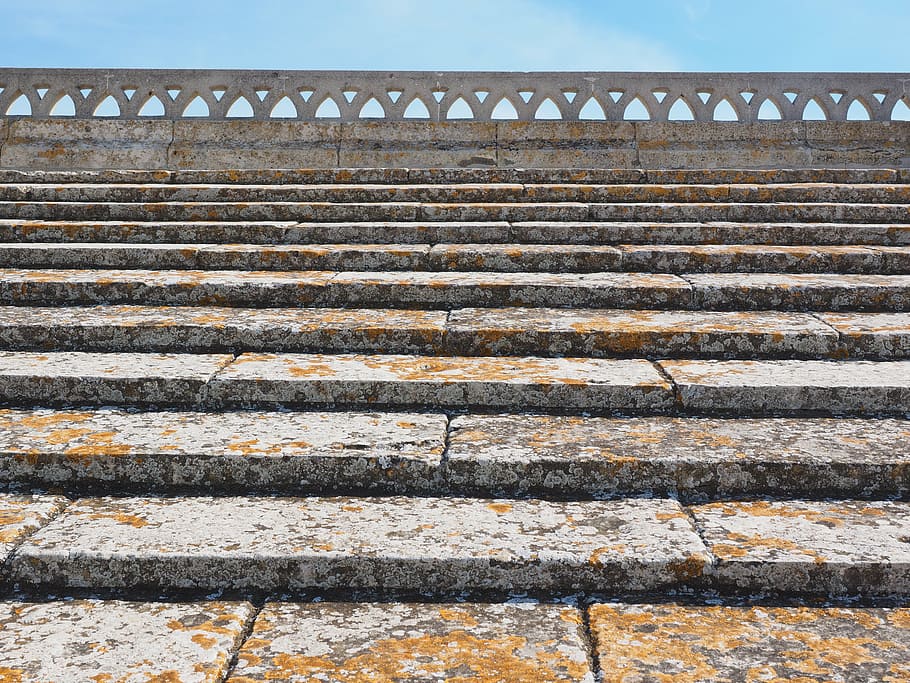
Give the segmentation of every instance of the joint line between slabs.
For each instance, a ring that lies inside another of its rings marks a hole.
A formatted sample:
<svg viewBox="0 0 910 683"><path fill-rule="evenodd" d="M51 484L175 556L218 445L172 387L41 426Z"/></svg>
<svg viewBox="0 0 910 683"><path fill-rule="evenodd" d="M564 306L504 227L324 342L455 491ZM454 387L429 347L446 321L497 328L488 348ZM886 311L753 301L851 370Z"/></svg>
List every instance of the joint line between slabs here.
<svg viewBox="0 0 910 683"><path fill-rule="evenodd" d="M251 613L237 637L230 653L230 658L224 672L223 676L219 677L217 683L225 683L232 675L239 661L239 655L244 645L251 636L255 623L265 606L265 600L257 601L250 600L253 605Z"/></svg>
<svg viewBox="0 0 910 683"><path fill-rule="evenodd" d="M582 621L582 632L588 661L595 683L603 683L604 677L597 651L597 639L592 629L590 619L590 604L579 604L578 608L580 612Z"/></svg>
<svg viewBox="0 0 910 683"><path fill-rule="evenodd" d="M7 570L12 567L15 556L27 540L54 521L65 512L68 507L73 503L69 496L65 500L59 503L57 509L53 510L47 517L45 521L38 523L34 529L23 534L15 543L11 552L8 553L6 560L0 563L0 587L3 583L3 577Z"/></svg>

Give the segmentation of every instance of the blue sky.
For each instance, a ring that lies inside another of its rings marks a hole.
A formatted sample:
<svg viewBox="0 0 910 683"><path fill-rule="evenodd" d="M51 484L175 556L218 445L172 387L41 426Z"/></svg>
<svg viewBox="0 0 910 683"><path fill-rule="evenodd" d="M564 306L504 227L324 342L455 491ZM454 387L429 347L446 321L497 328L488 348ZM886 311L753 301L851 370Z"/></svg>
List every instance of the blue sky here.
<svg viewBox="0 0 910 683"><path fill-rule="evenodd" d="M909 71L910 61L910 0L477 0L0 0L0 66L63 67L247 68L326 69L655 70Z"/></svg>

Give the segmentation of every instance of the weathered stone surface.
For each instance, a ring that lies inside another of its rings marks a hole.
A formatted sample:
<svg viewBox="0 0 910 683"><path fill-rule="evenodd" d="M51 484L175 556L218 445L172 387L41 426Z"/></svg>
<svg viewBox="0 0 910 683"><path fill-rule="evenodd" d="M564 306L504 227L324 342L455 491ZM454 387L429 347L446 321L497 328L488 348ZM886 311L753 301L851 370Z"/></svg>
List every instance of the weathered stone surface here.
<svg viewBox="0 0 910 683"><path fill-rule="evenodd" d="M245 602L133 602L98 600L65 600L37 603L8 601L0 602L0 649L3 653L0 675L4 681L18 682L45 681L116 681L126 683L169 681L212 683L223 680L233 653L242 641L244 628L253 614L253 606Z"/></svg>
<svg viewBox="0 0 910 683"><path fill-rule="evenodd" d="M770 591L844 595L867 594L908 596L910 588L910 504L898 502L834 501L825 502L789 500L777 502L760 501L711 503L690 509L701 534L717 561L710 571L711 578L722 588L753 592Z"/></svg>
<svg viewBox="0 0 910 683"><path fill-rule="evenodd" d="M910 275L802 274L779 274L747 273L715 274L687 274L684 279L691 284L694 307L712 309L757 310L768 309L825 310L872 310L901 311L910 310Z"/></svg>
<svg viewBox="0 0 910 683"><path fill-rule="evenodd" d="M676 388L683 408L687 410L744 414L804 411L815 411L838 414L910 413L910 361L823 361L801 360L762 361L665 360L658 362L671 378Z"/></svg>
<svg viewBox="0 0 910 683"><path fill-rule="evenodd" d="M910 641L910 610L903 608L865 608L733 606L634 605L613 603L592 605L588 610L600 665L605 681L659 680L710 683L755 680L802 681L901 681L910 678L906 654Z"/></svg>
<svg viewBox="0 0 910 683"><path fill-rule="evenodd" d="M817 313L817 317L840 333L842 346L850 357L906 358L910 353L910 314L902 313Z"/></svg>
<svg viewBox="0 0 910 683"><path fill-rule="evenodd" d="M528 245L506 244L437 244L430 250L427 262L428 270L445 271L553 272L586 272L613 271L621 269L621 255L618 249L610 246L594 245Z"/></svg>
<svg viewBox="0 0 910 683"><path fill-rule="evenodd" d="M93 404L194 405L202 402L204 385L219 371L233 361L233 356L228 354L207 355L59 352L39 353L17 352L0 352L0 402L7 404L77 405L82 403Z"/></svg>
<svg viewBox="0 0 910 683"><path fill-rule="evenodd" d="M831 168L775 168L753 169L739 168L717 169L710 168L648 169L643 172L643 181L668 184L675 183L708 183L713 184L734 183L738 184L795 183L901 183L900 170L892 168Z"/></svg>
<svg viewBox="0 0 910 683"><path fill-rule="evenodd" d="M910 128L897 121L874 122L868 121L852 121L855 127L847 136L841 125L834 121L813 121L806 124L806 141L811 154L811 165L817 167L832 166L907 167L910 160Z"/></svg>
<svg viewBox="0 0 910 683"><path fill-rule="evenodd" d="M447 322L446 347L458 352L498 355L556 355L606 357L618 355L653 356L761 357L766 356L797 356L820 357L834 355L837 351L837 333L808 314L764 312L747 313L727 312L511 308L471 308L452 311Z"/></svg>
<svg viewBox="0 0 910 683"><path fill-rule="evenodd" d="M4 564L11 552L24 538L45 524L63 509L68 501L64 497L47 495L17 495L0 493L0 582L5 578Z"/></svg>
<svg viewBox="0 0 910 683"><path fill-rule="evenodd" d="M602 221L634 220L639 221L714 221L755 222L810 222L875 223L883 222L910 223L910 205L901 204L849 203L800 203L693 203L591 203L589 215L584 218ZM564 220L573 220L567 216Z"/></svg>
<svg viewBox="0 0 910 683"><path fill-rule="evenodd" d="M99 351L166 351L178 349L182 352L245 350L339 352L363 351L430 354L443 352L447 313L443 311L372 309L288 308L256 309L227 307L106 305L89 307L0 307L0 348Z"/></svg>
<svg viewBox="0 0 910 683"><path fill-rule="evenodd" d="M622 121L603 121L594 126L581 122L536 120L532 121L497 121L497 161L499 166L524 168L597 168L618 167L633 168L638 165L634 123Z"/></svg>
<svg viewBox="0 0 910 683"><path fill-rule="evenodd" d="M435 406L455 408L478 407L512 409L568 409L598 411L623 410L665 410L673 403L670 387L650 362L639 360L604 360L579 358L489 357L428 357L399 355L243 354L209 383L207 390L210 403L215 406L227 406L332 404L371 406Z"/></svg>
<svg viewBox="0 0 910 683"><path fill-rule="evenodd" d="M11 564L12 577L24 583L92 587L176 587L290 589L315 588L377 588L435 592L469 590L646 590L670 586L699 577L708 557L686 514L676 501L634 499L618 501L558 502L385 497L381 498L129 498L82 499L20 546Z"/></svg>
<svg viewBox="0 0 910 683"><path fill-rule="evenodd" d="M202 487L206 490L247 490L324 491L340 489L406 492L437 490L441 484L438 471L445 445L447 421L443 414L388 413L234 412L221 413L179 412L129 412L113 409L87 410L37 410L0 410L0 480L49 485L85 485L110 484L130 488Z"/></svg>
<svg viewBox="0 0 910 683"><path fill-rule="evenodd" d="M688 498L724 496L781 495L853 496L866 495L904 495L910 488L910 459L905 448L896 445L910 443L910 422L902 420L787 418L730 419L651 417L613 419L609 418L513 415L491 416L458 416L452 419L445 467L447 480L454 490L513 495L530 493L553 495L677 494Z"/></svg>
<svg viewBox="0 0 910 683"><path fill-rule="evenodd" d="M910 269L910 251L907 247L899 246L875 245L874 249L880 256L882 272L908 272Z"/></svg>
<svg viewBox="0 0 910 683"><path fill-rule="evenodd" d="M332 603L310 604L268 603L257 619L251 635L242 648L230 683L277 680L296 682L315 680L337 682L357 680L413 682L434 680L521 681L593 683L594 677L590 667L580 611L571 607L525 603L507 604L472 604Z"/></svg>

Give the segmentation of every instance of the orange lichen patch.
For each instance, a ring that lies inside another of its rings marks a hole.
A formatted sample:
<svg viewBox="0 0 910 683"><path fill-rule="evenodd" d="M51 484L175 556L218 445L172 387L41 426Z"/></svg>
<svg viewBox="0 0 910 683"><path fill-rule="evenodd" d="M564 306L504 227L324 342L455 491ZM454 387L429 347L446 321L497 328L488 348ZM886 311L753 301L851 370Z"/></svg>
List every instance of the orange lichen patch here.
<svg viewBox="0 0 910 683"><path fill-rule="evenodd" d="M498 514L503 514L511 512L513 508L512 504L504 503L489 503L486 507L494 512Z"/></svg>
<svg viewBox="0 0 910 683"><path fill-rule="evenodd" d="M910 608L903 608L899 609L896 609L888 613L887 619L888 623L897 628L910 630Z"/></svg>
<svg viewBox="0 0 910 683"><path fill-rule="evenodd" d="M805 548L790 540L756 534L750 535L732 532L728 532L726 538L734 543L713 543L709 549L722 560L746 557L756 550L777 550L802 554L813 558L815 564L822 564L828 560L816 551L809 548Z"/></svg>
<svg viewBox="0 0 910 683"><path fill-rule="evenodd" d="M575 660L561 653L538 652L529 657L527 639L516 636L504 636L496 638L480 638L462 629L439 635L426 635L397 639L382 639L375 642L368 652L337 661L324 656L311 656L283 653L272 656L268 661L271 668L262 676L266 680L344 680L353 683L375 683L407 680L444 677L451 683L504 683L534 681L545 683L582 679L588 671L587 662ZM242 676L235 677L236 683L249 683L255 679Z"/></svg>
<svg viewBox="0 0 910 683"><path fill-rule="evenodd" d="M177 619L172 619L167 623L167 627L173 631L197 632L209 633L226 636L233 638L237 634L239 627L243 620L240 616L226 612L197 624L186 625ZM220 607L217 603L209 607L216 609Z"/></svg>
<svg viewBox="0 0 910 683"><path fill-rule="evenodd" d="M83 444L65 449L64 454L70 461L79 461L88 459L95 456L102 456L115 457L127 455L132 452L132 445L112 443L119 434L115 431L107 431L105 432L96 432L85 435Z"/></svg>
<svg viewBox="0 0 910 683"><path fill-rule="evenodd" d="M146 673L147 677L145 683L183 683L178 671L170 669L156 674Z"/></svg>
<svg viewBox="0 0 910 683"><path fill-rule="evenodd" d="M571 608L567 608L560 611L559 617L563 622L579 625L583 623L582 615L577 609Z"/></svg>
<svg viewBox="0 0 910 683"><path fill-rule="evenodd" d="M52 431L44 436L44 440L50 444L57 445L69 442L92 432L90 429L82 428L66 428Z"/></svg>
<svg viewBox="0 0 910 683"><path fill-rule="evenodd" d="M199 633L201 634L196 634L191 637L191 641L197 644L206 649L210 649L214 647L218 644L218 640L212 637L205 634Z"/></svg>
<svg viewBox="0 0 910 683"><path fill-rule="evenodd" d="M22 415L19 411L4 410L0 412L0 426L18 426L36 430L41 430L57 425L73 423L81 423L94 419L93 413L70 412L63 412L44 415Z"/></svg>
<svg viewBox="0 0 910 683"><path fill-rule="evenodd" d="M349 512L363 512L363 507L359 505L353 504L347 504L341 506L342 510Z"/></svg>
<svg viewBox="0 0 910 683"><path fill-rule="evenodd" d="M625 554L628 550L628 546L622 543L599 547L592 551L587 560L588 564L598 567L603 566L603 557L610 554Z"/></svg>
<svg viewBox="0 0 910 683"><path fill-rule="evenodd" d="M136 515L118 512L99 512L88 515L89 520L111 519L121 524L126 524L136 528L141 528L146 526L150 523L145 519Z"/></svg>
<svg viewBox="0 0 910 683"><path fill-rule="evenodd" d="M844 520L858 513L876 516L883 514L881 510L873 508L866 508L862 510L852 510L829 506L826 510L802 509L780 505L764 501L727 503L723 502L704 505L702 509L721 512L724 516L736 516L740 515L757 517L778 518L797 518L831 527L838 527L843 526Z"/></svg>
<svg viewBox="0 0 910 683"><path fill-rule="evenodd" d="M478 626L478 622L474 616L463 610L456 608L441 608L439 611L439 616L445 621L458 623L468 628L473 628Z"/></svg>
<svg viewBox="0 0 910 683"><path fill-rule="evenodd" d="M25 680L25 671L20 669L16 669L0 666L0 683L23 683Z"/></svg>

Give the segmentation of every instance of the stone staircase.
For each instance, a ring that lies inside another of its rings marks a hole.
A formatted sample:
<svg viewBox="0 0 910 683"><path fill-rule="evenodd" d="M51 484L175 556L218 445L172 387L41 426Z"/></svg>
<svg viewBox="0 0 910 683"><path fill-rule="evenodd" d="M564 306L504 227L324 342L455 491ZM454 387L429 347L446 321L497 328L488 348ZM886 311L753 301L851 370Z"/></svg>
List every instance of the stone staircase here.
<svg viewBox="0 0 910 683"><path fill-rule="evenodd" d="M910 173L898 170L578 170L362 169L280 171L0 171L0 538L4 598L0 605L0 681L403 681L559 681L910 680L910 421Z"/></svg>

